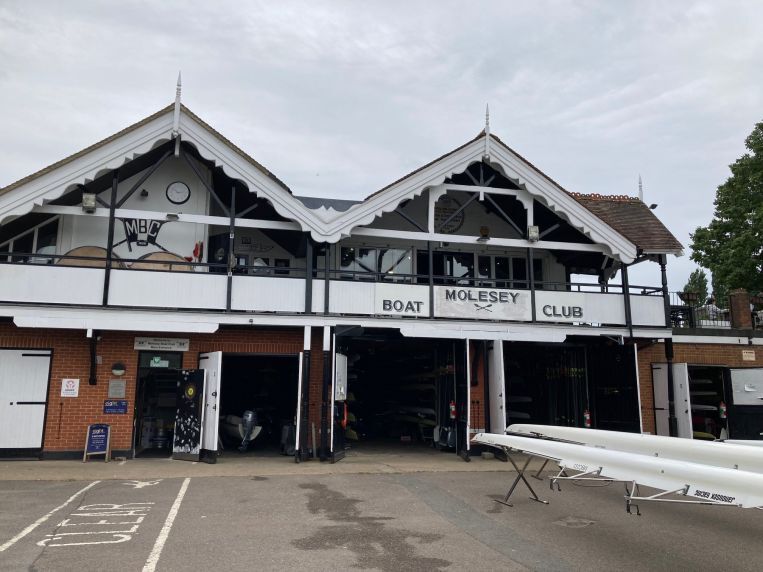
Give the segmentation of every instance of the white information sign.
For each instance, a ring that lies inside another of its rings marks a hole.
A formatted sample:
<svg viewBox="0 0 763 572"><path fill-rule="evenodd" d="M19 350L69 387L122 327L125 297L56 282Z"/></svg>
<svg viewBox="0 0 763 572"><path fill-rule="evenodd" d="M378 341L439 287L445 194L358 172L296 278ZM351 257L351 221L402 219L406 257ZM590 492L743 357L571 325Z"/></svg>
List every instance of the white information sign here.
<svg viewBox="0 0 763 572"><path fill-rule="evenodd" d="M173 338L141 337L136 337L134 341L134 349L137 350L162 351L179 351L184 352L189 350L189 339Z"/></svg>
<svg viewBox="0 0 763 572"><path fill-rule="evenodd" d="M436 317L447 317L494 320L530 321L532 316L530 292L526 290L513 290L482 288L470 288L455 286L435 286L434 291L434 311Z"/></svg>
<svg viewBox="0 0 763 572"><path fill-rule="evenodd" d="M78 397L80 379L62 379L61 393L61 397Z"/></svg>
<svg viewBox="0 0 763 572"><path fill-rule="evenodd" d="M390 283L377 283L375 290L375 314L382 315L429 316L429 291L428 286L398 284Z"/></svg>

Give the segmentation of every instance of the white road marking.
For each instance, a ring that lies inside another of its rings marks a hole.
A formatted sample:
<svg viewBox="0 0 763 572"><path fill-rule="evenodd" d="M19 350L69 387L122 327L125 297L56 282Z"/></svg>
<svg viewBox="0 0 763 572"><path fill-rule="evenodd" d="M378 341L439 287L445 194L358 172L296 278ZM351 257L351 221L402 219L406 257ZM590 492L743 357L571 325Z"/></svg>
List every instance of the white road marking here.
<svg viewBox="0 0 763 572"><path fill-rule="evenodd" d="M2 545L0 547L0 552L3 552L27 535L40 525L46 521L55 513L69 504L80 495L102 481L94 481L77 492L68 499L62 504L47 513L28 526L18 534Z"/></svg>
<svg viewBox="0 0 763 572"><path fill-rule="evenodd" d="M132 486L137 489L158 484L162 479L150 481L142 481L134 480L122 483L124 485Z"/></svg>
<svg viewBox="0 0 763 572"><path fill-rule="evenodd" d="M191 479L186 477L170 510L163 526L157 538L153 548L143 568L143 572L153 572L157 565L162 551L170 532L184 496Z"/></svg>

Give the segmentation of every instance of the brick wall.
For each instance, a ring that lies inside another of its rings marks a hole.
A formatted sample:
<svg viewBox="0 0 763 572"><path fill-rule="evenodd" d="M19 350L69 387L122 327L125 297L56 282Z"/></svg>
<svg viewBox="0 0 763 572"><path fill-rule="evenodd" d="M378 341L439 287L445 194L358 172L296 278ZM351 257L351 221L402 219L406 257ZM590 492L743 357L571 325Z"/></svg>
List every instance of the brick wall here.
<svg viewBox="0 0 763 572"><path fill-rule="evenodd" d="M303 332L301 328L285 329L257 329L225 330L212 334L183 334L116 332L102 332L96 354L102 357L102 364L97 367L97 385L88 385L90 373L90 342L81 330L23 329L5 323L0 325L0 347L8 348L53 349L53 354L44 441L44 452L83 451L87 425L94 423L108 423L112 427L112 450L126 450L131 448L138 359L138 351L133 349L135 335L146 336L188 338L190 342L189 351L183 354L183 367L189 369L198 368L198 353L216 351L238 353L299 354L303 345ZM319 426L323 373L322 329L314 327L311 344L310 399L309 420ZM114 378L110 365L121 361L126 367L125 379L127 384L128 415L103 414L103 401L107 399L108 381ZM79 398L60 398L61 382L63 378L80 378Z"/></svg>
<svg viewBox="0 0 763 572"><path fill-rule="evenodd" d="M674 344L674 363L687 363L691 365L719 365L729 367L763 367L763 347L725 344ZM638 367L641 392L641 402L644 431L655 433L654 406L651 363L666 363L664 344L660 343L644 347L640 346L638 352ZM755 350L755 361L744 361L742 355L743 350Z"/></svg>

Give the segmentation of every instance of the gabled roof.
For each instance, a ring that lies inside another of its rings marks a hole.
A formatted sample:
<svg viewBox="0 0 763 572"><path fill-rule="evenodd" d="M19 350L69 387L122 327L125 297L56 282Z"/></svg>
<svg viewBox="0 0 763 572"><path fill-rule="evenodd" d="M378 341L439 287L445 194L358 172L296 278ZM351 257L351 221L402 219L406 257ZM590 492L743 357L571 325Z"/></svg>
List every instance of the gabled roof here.
<svg viewBox="0 0 763 572"><path fill-rule="evenodd" d="M268 200L279 215L296 222L318 242L335 242L351 233L354 228L369 224L383 213L393 211L402 202L422 194L426 189L438 185L454 174L462 172L470 165L483 160L486 149L490 149L489 164L559 215L592 240L609 248L615 257L630 263L639 251L681 254L683 247L641 201L625 197L607 197L570 193L494 135L481 132L476 137L359 201L294 196L289 188L277 177L187 108L181 104L179 125L182 140L193 145L200 155L222 169L231 178L243 181L251 191ZM171 140L173 136L173 104L78 152L0 189L0 224L8 218L28 213L37 205L56 199L80 184L85 183Z"/></svg>
<svg viewBox="0 0 763 572"><path fill-rule="evenodd" d="M504 150L507 159L514 162L528 174L536 175L540 182L572 198L590 213L644 253L671 253L679 256L683 254L683 246L644 203L637 198L620 195L605 196L596 194L588 195L568 191L528 160L508 146L497 136L489 134L493 151ZM486 134L483 129L475 138L415 170L368 196L364 202L371 201L425 172L457 156L465 150L475 147L478 154L483 153ZM527 182L506 173L508 177L526 186ZM585 227L572 223L586 234ZM549 206L567 218L562 210ZM536 198L549 199L548 195Z"/></svg>
<svg viewBox="0 0 763 572"><path fill-rule="evenodd" d="M12 190L66 165L129 134L150 123L154 120L172 112L174 108L174 103L161 109L155 113L79 151L35 172L0 189L0 195ZM181 111L191 117L211 134L223 141L245 159L272 179L286 190L291 192L288 187L267 169L200 118L184 105L181 103Z"/></svg>
<svg viewBox="0 0 763 572"><path fill-rule="evenodd" d="M56 199L68 192L132 160L173 139L173 104L84 149L5 187L0 190L0 222L30 212L34 207ZM179 115L179 131L183 141L194 146L200 156L223 169L230 178L243 181L250 190L269 200L278 214L299 223L304 230L313 232L321 227L323 220L293 196L287 186L262 165L210 126L182 104Z"/></svg>

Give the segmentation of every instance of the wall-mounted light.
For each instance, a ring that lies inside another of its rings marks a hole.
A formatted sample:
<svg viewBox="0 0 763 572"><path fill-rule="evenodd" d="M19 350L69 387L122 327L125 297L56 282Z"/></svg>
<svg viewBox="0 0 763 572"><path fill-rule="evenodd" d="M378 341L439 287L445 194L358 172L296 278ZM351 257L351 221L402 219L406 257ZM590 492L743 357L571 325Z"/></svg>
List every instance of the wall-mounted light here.
<svg viewBox="0 0 763 572"><path fill-rule="evenodd" d="M126 370L125 365L121 362L117 362L113 364L111 368L111 372L113 375L118 377L124 375Z"/></svg>
<svg viewBox="0 0 763 572"><path fill-rule="evenodd" d="M82 210L87 213L91 214L95 212L96 208L96 194L92 192L83 192L82 197Z"/></svg>
<svg viewBox="0 0 763 572"><path fill-rule="evenodd" d="M531 242L538 242L540 238L539 226L535 225L531 225L533 226L528 226L527 231L527 240Z"/></svg>
<svg viewBox="0 0 763 572"><path fill-rule="evenodd" d="M489 227L485 226L481 226L479 232L480 232L480 236L478 237L477 241L482 243L486 242L490 240L489 231Z"/></svg>

